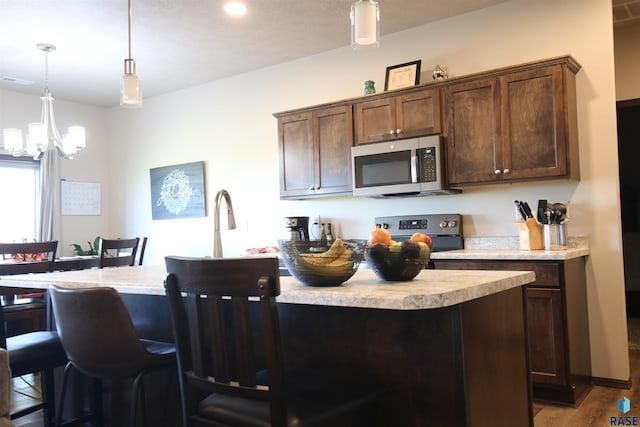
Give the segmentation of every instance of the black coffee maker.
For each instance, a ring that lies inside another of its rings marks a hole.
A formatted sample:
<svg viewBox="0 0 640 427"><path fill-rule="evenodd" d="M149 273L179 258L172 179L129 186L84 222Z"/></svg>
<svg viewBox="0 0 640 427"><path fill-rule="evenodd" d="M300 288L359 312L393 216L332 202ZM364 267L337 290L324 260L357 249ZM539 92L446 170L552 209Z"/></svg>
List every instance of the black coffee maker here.
<svg viewBox="0 0 640 427"><path fill-rule="evenodd" d="M285 217L285 224L286 228L290 231L290 240L302 240L309 241L309 231L308 227L309 223L309 217Z"/></svg>

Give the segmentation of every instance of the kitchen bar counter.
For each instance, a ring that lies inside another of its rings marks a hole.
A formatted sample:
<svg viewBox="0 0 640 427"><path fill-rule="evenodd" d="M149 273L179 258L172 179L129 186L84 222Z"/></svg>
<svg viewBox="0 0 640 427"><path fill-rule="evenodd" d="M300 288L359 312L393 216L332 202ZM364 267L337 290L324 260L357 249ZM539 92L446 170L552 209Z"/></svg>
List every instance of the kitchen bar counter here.
<svg viewBox="0 0 640 427"><path fill-rule="evenodd" d="M430 425L445 426L533 426L533 411L527 350L523 286L535 280L534 272L424 270L411 282L381 282L369 269L360 269L352 279L339 287L306 287L291 277L281 277L281 293L278 306L286 366L344 371L382 385L386 390L377 407L380 426L420 427ZM0 277L0 286L45 289L52 284L68 287L112 286L123 294L140 336L160 340L171 328L163 284L165 269L161 265L87 270ZM176 421L166 419L152 424L161 427L175 427ZM157 405L168 405L160 395ZM176 391L164 390L164 395L173 395Z"/></svg>
<svg viewBox="0 0 640 427"><path fill-rule="evenodd" d="M277 298L278 302L285 303L402 310L415 310L447 307L516 287L532 282L535 278L534 272L490 271L460 271L424 270L411 282L386 282L378 279L372 270L364 268L357 271L355 275L341 286L333 287L310 287L302 284L292 277L281 277L281 295ZM0 276L0 287L12 287L46 289L52 284L73 288L80 288L96 286L110 286L125 294L164 295L163 281L166 273L165 266L141 266L98 269L6 276Z"/></svg>

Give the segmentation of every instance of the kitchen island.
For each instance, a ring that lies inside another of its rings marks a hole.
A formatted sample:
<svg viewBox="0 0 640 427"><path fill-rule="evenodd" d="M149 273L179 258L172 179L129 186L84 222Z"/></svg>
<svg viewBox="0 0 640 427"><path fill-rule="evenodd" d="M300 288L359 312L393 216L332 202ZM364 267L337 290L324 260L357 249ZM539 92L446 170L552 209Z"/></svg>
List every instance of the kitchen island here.
<svg viewBox="0 0 640 427"><path fill-rule="evenodd" d="M284 348L287 362L291 366L303 366L347 371L385 386L386 391L379 405L380 426L471 425L512 426L533 425L523 293L522 286L535 280L534 272L424 270L411 282L382 282L368 269L360 269L348 282L338 287L306 287L291 277L281 277L281 294L278 298ZM167 333L168 316L163 286L164 266L142 266L0 277L0 287L45 288L52 284L69 287L112 286L124 295L142 334L153 333L155 338Z"/></svg>

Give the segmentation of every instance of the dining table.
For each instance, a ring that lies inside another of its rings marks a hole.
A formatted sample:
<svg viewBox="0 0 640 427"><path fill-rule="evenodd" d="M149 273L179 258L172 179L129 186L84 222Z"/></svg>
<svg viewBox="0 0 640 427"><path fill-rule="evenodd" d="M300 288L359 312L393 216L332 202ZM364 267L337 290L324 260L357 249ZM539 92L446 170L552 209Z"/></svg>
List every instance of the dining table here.
<svg viewBox="0 0 640 427"><path fill-rule="evenodd" d="M277 299L286 365L343 370L379 383L386 389L378 406L380 425L422 426L427 425L467 426L476 425L507 426L533 426L533 409L530 382L524 286L536 279L533 271L423 270L413 281L389 282L380 279L369 268L361 268L341 286L314 287L305 285L293 277L280 277L281 292ZM71 288L106 286L117 289L126 301L140 335L152 339L173 340L169 311L164 289L165 267L158 265L53 272L0 277L0 287L46 289L52 285Z"/></svg>

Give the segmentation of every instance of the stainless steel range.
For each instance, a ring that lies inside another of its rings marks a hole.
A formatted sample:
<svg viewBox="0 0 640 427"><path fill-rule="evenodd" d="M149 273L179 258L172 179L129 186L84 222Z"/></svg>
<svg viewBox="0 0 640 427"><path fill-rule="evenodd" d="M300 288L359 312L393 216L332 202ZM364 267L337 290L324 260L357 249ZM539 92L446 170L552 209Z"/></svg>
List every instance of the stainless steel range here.
<svg viewBox="0 0 640 427"><path fill-rule="evenodd" d="M393 240L398 241L403 241L409 239L414 232L421 232L428 235L432 238L432 252L460 249L464 249L464 242L462 232L462 216L459 214L424 214L422 215L411 215L379 217L375 217L375 226L387 229L391 234Z"/></svg>

